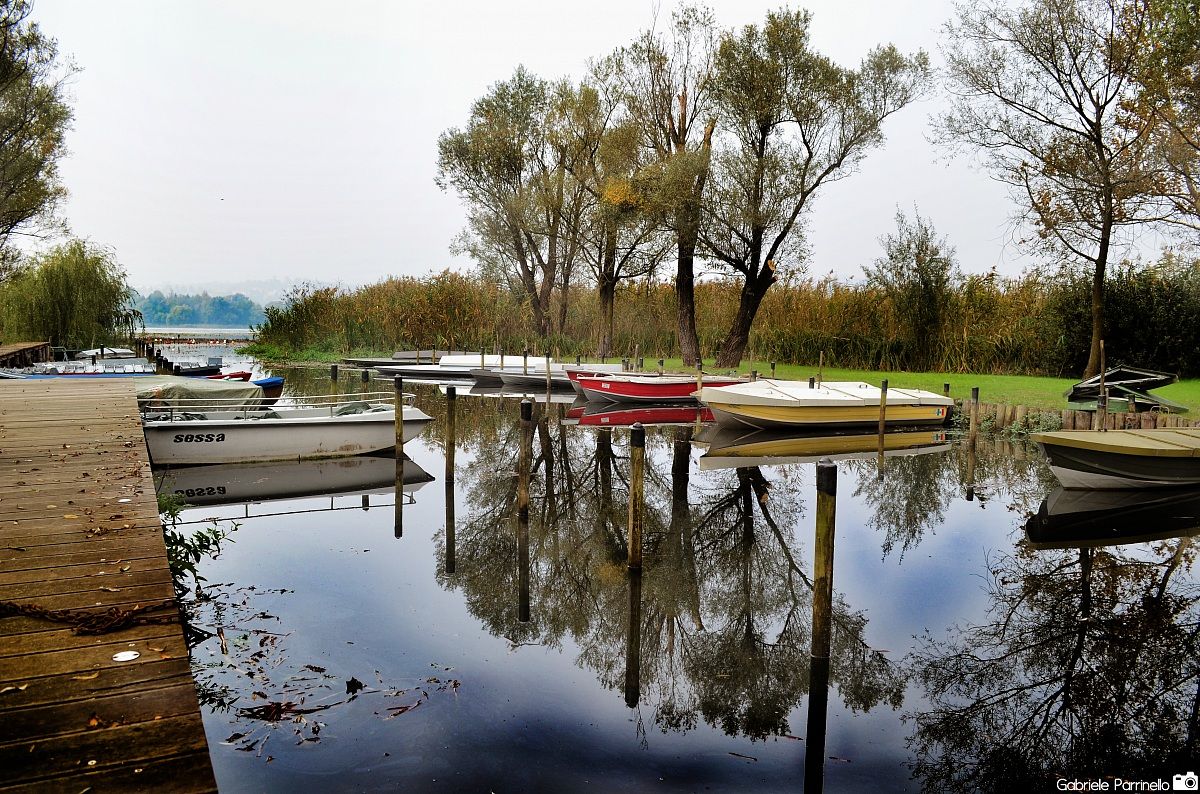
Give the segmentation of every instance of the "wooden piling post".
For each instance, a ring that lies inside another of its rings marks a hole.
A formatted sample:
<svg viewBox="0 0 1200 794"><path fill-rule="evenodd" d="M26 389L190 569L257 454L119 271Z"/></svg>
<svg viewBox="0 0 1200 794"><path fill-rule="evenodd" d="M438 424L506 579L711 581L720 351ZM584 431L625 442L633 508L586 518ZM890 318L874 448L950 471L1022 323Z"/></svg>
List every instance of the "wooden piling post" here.
<svg viewBox="0 0 1200 794"><path fill-rule="evenodd" d="M455 573L456 562L455 515L455 501L454 497L455 485L456 417L456 387L452 385L446 388L447 407L445 467L444 480L446 528L445 541L445 572L449 575Z"/></svg>
<svg viewBox="0 0 1200 794"><path fill-rule="evenodd" d="M771 360L770 365L771 378L774 379L775 377L776 366L776 362L772 361Z"/></svg>
<svg viewBox="0 0 1200 794"><path fill-rule="evenodd" d="M817 377L817 381L818 387L823 381L823 372L824 356L824 352L822 349L819 354L819 364Z"/></svg>
<svg viewBox="0 0 1200 794"><path fill-rule="evenodd" d="M629 570L629 614L625 676L624 696L627 707L635 708L640 700L640 644L642 573L641 568Z"/></svg>
<svg viewBox="0 0 1200 794"><path fill-rule="evenodd" d="M703 376L702 361L697 361L696 366L696 374L697 392L701 391L703 387ZM697 399L699 399L699 394L697 394Z"/></svg>
<svg viewBox="0 0 1200 794"><path fill-rule="evenodd" d="M335 363L330 365L331 396L334 402L338 401L340 391L338 367L338 364Z"/></svg>
<svg viewBox="0 0 1200 794"><path fill-rule="evenodd" d="M979 424L979 416L980 412L979 403L979 387L972 387L971 392L971 400L970 419L968 439L968 444L972 449L975 447Z"/></svg>
<svg viewBox="0 0 1200 794"><path fill-rule="evenodd" d="M837 471L835 463L823 458L817 465L817 501L814 540L813 608L810 660L810 679L805 762L805 791L817 792L822 791L827 719L828 687L832 628L833 574Z"/></svg>
<svg viewBox="0 0 1200 794"><path fill-rule="evenodd" d="M523 352L523 374L526 375L528 374L528 363L529 351L526 347Z"/></svg>
<svg viewBox="0 0 1200 794"><path fill-rule="evenodd" d="M888 384L888 380L884 379L881 384L881 388L879 408L878 433L878 456L880 465L882 465L884 454L886 423L886 413Z"/></svg>
<svg viewBox="0 0 1200 794"><path fill-rule="evenodd" d="M527 399L523 399L520 408L521 438L518 463L517 505L518 585L518 621L527 623L530 619L529 590L530 573L529 554L529 485L532 450L533 425L532 416L533 402Z"/></svg>
<svg viewBox="0 0 1200 794"><path fill-rule="evenodd" d="M628 525L628 568L640 571L642 565L642 525L644 509L644 481L645 429L640 422L634 424L631 429L630 452L631 468L629 488Z"/></svg>
<svg viewBox="0 0 1200 794"><path fill-rule="evenodd" d="M664 372L664 359L660 358L657 362L658 366L658 374L661 376Z"/></svg>
<svg viewBox="0 0 1200 794"><path fill-rule="evenodd" d="M396 457L399 461L404 455L403 448L403 411L404 403L403 378L399 376L395 376L394 382L395 424L395 441Z"/></svg>
<svg viewBox="0 0 1200 794"><path fill-rule="evenodd" d="M946 398L950 396L950 392L951 384L949 383L943 383L943 394Z"/></svg>
<svg viewBox="0 0 1200 794"><path fill-rule="evenodd" d="M398 539L403 538L403 504L404 500L403 483L403 471L406 458L403 447L403 409L404 405L403 384L403 379L396 375L394 383L395 421L395 464L394 537Z"/></svg>

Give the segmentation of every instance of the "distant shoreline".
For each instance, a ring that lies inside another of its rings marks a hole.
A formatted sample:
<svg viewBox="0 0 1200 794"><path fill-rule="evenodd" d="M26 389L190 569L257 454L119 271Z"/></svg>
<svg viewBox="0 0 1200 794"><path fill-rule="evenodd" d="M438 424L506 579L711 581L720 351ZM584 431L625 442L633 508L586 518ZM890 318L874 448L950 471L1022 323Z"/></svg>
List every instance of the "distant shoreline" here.
<svg viewBox="0 0 1200 794"><path fill-rule="evenodd" d="M213 326L182 325L178 326L146 326L144 333L150 336L195 336L213 338L254 338L255 332L248 326Z"/></svg>

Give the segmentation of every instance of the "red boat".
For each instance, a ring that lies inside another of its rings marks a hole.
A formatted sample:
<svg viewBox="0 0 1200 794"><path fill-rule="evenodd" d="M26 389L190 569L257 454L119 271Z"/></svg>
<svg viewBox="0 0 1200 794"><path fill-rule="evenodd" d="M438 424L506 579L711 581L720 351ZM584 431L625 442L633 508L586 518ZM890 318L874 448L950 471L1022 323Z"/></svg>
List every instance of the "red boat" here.
<svg viewBox="0 0 1200 794"><path fill-rule="evenodd" d="M249 381L252 373L248 371L237 371L228 373L205 376L210 379L241 381Z"/></svg>
<svg viewBox="0 0 1200 794"><path fill-rule="evenodd" d="M582 376L577 381L588 400L605 400L617 402L653 402L664 403L695 402L693 394L697 389L697 378L684 375L623 374L590 377ZM711 376L705 375L703 379L703 386L725 386L745 382L746 378Z"/></svg>
<svg viewBox="0 0 1200 794"><path fill-rule="evenodd" d="M582 411L577 423L582 426L623 427L639 423L646 425L693 425L698 421L702 423L710 423L714 421L713 413L707 408L697 405L632 405L617 403L589 403Z"/></svg>

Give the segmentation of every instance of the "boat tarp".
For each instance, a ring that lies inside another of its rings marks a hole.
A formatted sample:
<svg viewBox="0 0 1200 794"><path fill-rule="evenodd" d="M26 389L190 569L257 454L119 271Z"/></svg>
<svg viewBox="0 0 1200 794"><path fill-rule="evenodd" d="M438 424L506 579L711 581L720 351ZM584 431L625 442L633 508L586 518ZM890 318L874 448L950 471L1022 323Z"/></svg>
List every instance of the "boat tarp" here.
<svg viewBox="0 0 1200 794"><path fill-rule="evenodd" d="M234 409L262 405L263 391L260 386L247 382L163 375L156 375L137 378L137 398L141 407L165 407L186 405L188 401L202 401L220 404Z"/></svg>

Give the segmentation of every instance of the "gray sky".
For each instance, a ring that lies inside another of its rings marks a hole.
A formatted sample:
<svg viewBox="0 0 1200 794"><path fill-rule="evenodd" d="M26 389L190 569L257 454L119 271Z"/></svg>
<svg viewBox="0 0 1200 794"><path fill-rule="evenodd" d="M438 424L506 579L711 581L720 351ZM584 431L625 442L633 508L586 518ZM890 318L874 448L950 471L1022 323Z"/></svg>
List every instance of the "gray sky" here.
<svg viewBox="0 0 1200 794"><path fill-rule="evenodd" d="M521 63L542 77L581 76L587 61L628 42L652 21L655 6L647 0L609 0L603 4L551 2L230 2L35 0L34 19L83 70L73 81L75 121L61 173L71 194L64 211L74 234L110 247L140 289L256 279L317 280L352 285L470 265L451 258L447 247L464 222L456 197L433 185L438 133L465 122L471 103ZM892 230L896 206L910 213L914 204L957 249L960 263L967 271L1015 274L1026 264L1012 243L1008 220L1013 210L1000 186L962 160L945 162L923 137L936 101L908 107L886 123L887 146L870 154L858 174L822 190L809 220L810 272L861 278L861 266L880 255L878 237ZM803 3L814 15L815 48L846 65L855 65L870 47L889 40L908 52L923 47L940 63L936 50L940 26L951 14L950 2L821 2ZM725 0L711 4L723 27L760 22L777 1ZM664 22L675 5L664 1L658 15Z"/></svg>

